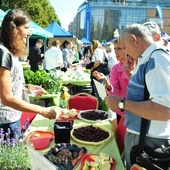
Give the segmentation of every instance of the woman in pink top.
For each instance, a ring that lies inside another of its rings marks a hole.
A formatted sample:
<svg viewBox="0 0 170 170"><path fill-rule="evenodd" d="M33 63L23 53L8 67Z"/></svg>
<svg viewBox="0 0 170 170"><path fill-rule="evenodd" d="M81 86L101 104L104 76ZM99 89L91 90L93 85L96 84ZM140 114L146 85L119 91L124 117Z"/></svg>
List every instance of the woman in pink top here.
<svg viewBox="0 0 170 170"><path fill-rule="evenodd" d="M119 62L116 64L112 66L109 76L109 81L106 76L101 73L97 72L98 71L93 72L93 76L94 76L99 80L103 80L105 84L107 94L110 95L114 94L118 95L122 97L126 97L126 93L127 87L129 80L128 76L127 75L123 70L123 63L125 62L126 58L126 54L123 46L123 42L122 45L121 45L118 40L115 40L114 42L114 46L116 57ZM117 109L116 114L117 112L117 119L119 122L120 117L125 113Z"/></svg>

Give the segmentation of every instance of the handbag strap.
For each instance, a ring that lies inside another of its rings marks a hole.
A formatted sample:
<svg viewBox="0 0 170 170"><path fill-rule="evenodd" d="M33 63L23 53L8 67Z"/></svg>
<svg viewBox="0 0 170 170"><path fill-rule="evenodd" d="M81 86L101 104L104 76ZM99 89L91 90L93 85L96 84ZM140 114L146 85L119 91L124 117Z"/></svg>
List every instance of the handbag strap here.
<svg viewBox="0 0 170 170"><path fill-rule="evenodd" d="M141 155L144 149L145 141L146 134L148 131L149 126L150 124L150 120L143 118L142 117L141 124L140 133L139 142L138 153L137 153L139 157ZM144 101L148 100L149 98L149 92L147 88L145 77L145 74L144 76ZM161 50L170 55L169 50L167 49L158 48L153 51L152 52L150 55L149 59L151 58L152 53L158 50ZM145 69L146 69L146 68L148 64L147 62ZM149 60L147 61L149 62ZM145 72L146 74L146 71Z"/></svg>
<svg viewBox="0 0 170 170"><path fill-rule="evenodd" d="M144 118L143 117L141 121L140 136L139 141L138 156L139 156L141 155L144 149L145 141L145 137L148 130L149 124L150 124L150 120L148 120ZM144 85L144 100L148 100L149 98L149 94L148 90L146 86L146 82Z"/></svg>

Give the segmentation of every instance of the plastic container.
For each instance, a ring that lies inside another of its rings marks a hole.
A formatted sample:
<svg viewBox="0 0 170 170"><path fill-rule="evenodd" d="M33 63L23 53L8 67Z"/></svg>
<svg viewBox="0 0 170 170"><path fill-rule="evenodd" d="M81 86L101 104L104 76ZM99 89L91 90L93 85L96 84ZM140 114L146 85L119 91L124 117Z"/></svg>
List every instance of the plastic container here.
<svg viewBox="0 0 170 170"><path fill-rule="evenodd" d="M54 131L55 141L56 145L58 143L70 143L70 132L72 129L73 125L73 121L56 121L54 124Z"/></svg>

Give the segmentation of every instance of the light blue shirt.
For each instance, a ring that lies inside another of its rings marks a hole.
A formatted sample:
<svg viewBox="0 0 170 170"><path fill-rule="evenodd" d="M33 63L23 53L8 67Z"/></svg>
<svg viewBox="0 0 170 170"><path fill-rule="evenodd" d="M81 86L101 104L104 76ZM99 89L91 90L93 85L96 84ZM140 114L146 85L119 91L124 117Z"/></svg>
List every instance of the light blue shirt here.
<svg viewBox="0 0 170 170"><path fill-rule="evenodd" d="M143 101L144 95L144 77L145 75L146 84L150 95L150 99L154 102L165 106L170 107L170 57L167 53L162 50L157 50L153 52L156 48L166 48L157 43L155 43L146 49L146 50L138 60L137 66L129 82L128 88L127 91L127 99L135 101ZM170 120L166 121L158 121L152 120L149 127L148 136L164 138L170 138ZM135 133L140 133L141 118L138 116L134 114L127 111L126 111L125 115L126 119L125 122L125 126L128 128L126 129L132 131ZM165 114L167 113L163 113L161 114Z"/></svg>

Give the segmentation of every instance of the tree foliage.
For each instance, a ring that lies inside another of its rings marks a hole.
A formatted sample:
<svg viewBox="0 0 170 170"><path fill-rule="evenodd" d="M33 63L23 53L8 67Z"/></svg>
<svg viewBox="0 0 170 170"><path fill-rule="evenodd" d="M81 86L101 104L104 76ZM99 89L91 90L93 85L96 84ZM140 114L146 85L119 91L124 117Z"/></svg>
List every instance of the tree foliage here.
<svg viewBox="0 0 170 170"><path fill-rule="evenodd" d="M1 9L5 11L10 9L19 8L25 11L30 15L32 20L42 27L44 28L48 26L52 21L56 21L59 25L61 24L59 19L57 15L56 16L54 8L51 5L49 0L0 0L0 9Z"/></svg>

